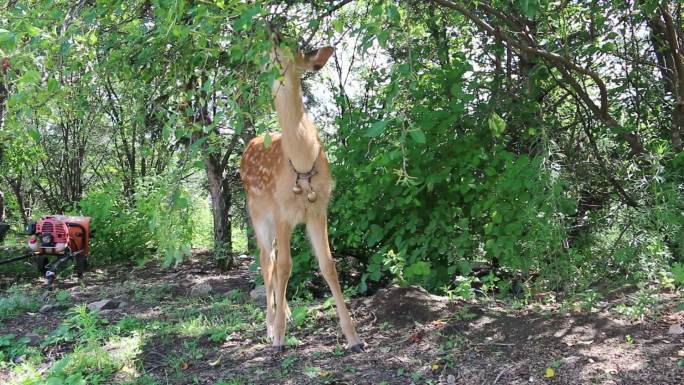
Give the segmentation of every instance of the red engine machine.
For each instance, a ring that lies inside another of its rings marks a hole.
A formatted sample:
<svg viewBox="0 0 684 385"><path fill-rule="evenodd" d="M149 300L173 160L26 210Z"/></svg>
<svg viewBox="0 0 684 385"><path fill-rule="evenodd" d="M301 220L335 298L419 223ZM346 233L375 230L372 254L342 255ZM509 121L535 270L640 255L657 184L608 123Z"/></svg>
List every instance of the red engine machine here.
<svg viewBox="0 0 684 385"><path fill-rule="evenodd" d="M69 262L73 260L75 264L75 269L79 277L83 277L83 272L87 269L90 250L89 244L91 235L90 228L90 217L65 216L59 215L50 215L30 224L27 230L30 236L28 243L29 249L34 252L34 259L40 272L45 275L48 283L48 289L52 290L57 272ZM56 256L54 262L50 263L50 256Z"/></svg>

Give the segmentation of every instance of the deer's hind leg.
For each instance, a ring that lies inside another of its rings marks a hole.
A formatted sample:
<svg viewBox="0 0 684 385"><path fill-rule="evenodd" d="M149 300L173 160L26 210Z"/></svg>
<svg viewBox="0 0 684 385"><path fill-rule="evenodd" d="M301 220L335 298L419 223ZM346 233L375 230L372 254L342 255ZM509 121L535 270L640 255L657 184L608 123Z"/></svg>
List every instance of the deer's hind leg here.
<svg viewBox="0 0 684 385"><path fill-rule="evenodd" d="M286 291L292 267L292 261L290 251L290 244L292 229L292 225L284 221L277 221L276 229L277 254L275 260L271 262L276 265L274 271L274 281L275 301L276 307L275 312L273 347L279 351L283 351L285 344L285 338L286 320L289 316L289 309L286 299Z"/></svg>
<svg viewBox="0 0 684 385"><path fill-rule="evenodd" d="M275 306L274 298L275 282L275 267L276 269L274 243L276 231L275 230L275 224L270 215L258 215L257 210L250 209L250 214L255 231L255 233L260 251L260 266L265 288L267 310L266 311L267 338L273 342L274 334Z"/></svg>

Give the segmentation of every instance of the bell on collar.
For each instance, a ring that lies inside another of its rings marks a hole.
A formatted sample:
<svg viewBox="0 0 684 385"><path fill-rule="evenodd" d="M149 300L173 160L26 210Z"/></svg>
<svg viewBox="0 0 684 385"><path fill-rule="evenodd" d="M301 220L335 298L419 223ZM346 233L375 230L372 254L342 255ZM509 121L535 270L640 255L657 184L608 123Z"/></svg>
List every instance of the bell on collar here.
<svg viewBox="0 0 684 385"><path fill-rule="evenodd" d="M297 181L293 187L293 193L297 194L301 194L302 193L302 189L298 182Z"/></svg>
<svg viewBox="0 0 684 385"><path fill-rule="evenodd" d="M307 195L307 197L308 201L312 203L316 201L317 197L317 195L315 191L311 190Z"/></svg>

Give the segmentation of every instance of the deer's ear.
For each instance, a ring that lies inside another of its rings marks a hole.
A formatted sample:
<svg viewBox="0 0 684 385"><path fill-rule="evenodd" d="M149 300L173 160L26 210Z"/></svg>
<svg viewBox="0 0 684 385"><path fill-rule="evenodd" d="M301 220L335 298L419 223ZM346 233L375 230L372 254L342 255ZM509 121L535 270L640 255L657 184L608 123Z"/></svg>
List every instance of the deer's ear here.
<svg viewBox="0 0 684 385"><path fill-rule="evenodd" d="M320 70L326 63L334 51L334 48L330 47L324 47L315 51L309 52L306 56L308 60L308 69L316 71Z"/></svg>

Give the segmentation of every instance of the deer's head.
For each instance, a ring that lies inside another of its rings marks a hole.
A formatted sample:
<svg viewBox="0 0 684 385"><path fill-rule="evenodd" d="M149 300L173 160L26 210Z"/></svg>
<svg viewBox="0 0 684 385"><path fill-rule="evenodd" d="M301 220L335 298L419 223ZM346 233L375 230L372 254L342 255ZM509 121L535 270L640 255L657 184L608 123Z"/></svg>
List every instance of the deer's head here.
<svg viewBox="0 0 684 385"><path fill-rule="evenodd" d="M299 51L293 52L289 49L276 46L271 56L274 65L276 65L281 71L281 73L286 74L290 72L317 71L321 69L326 63L334 51L334 48L330 47L325 47L304 53Z"/></svg>

